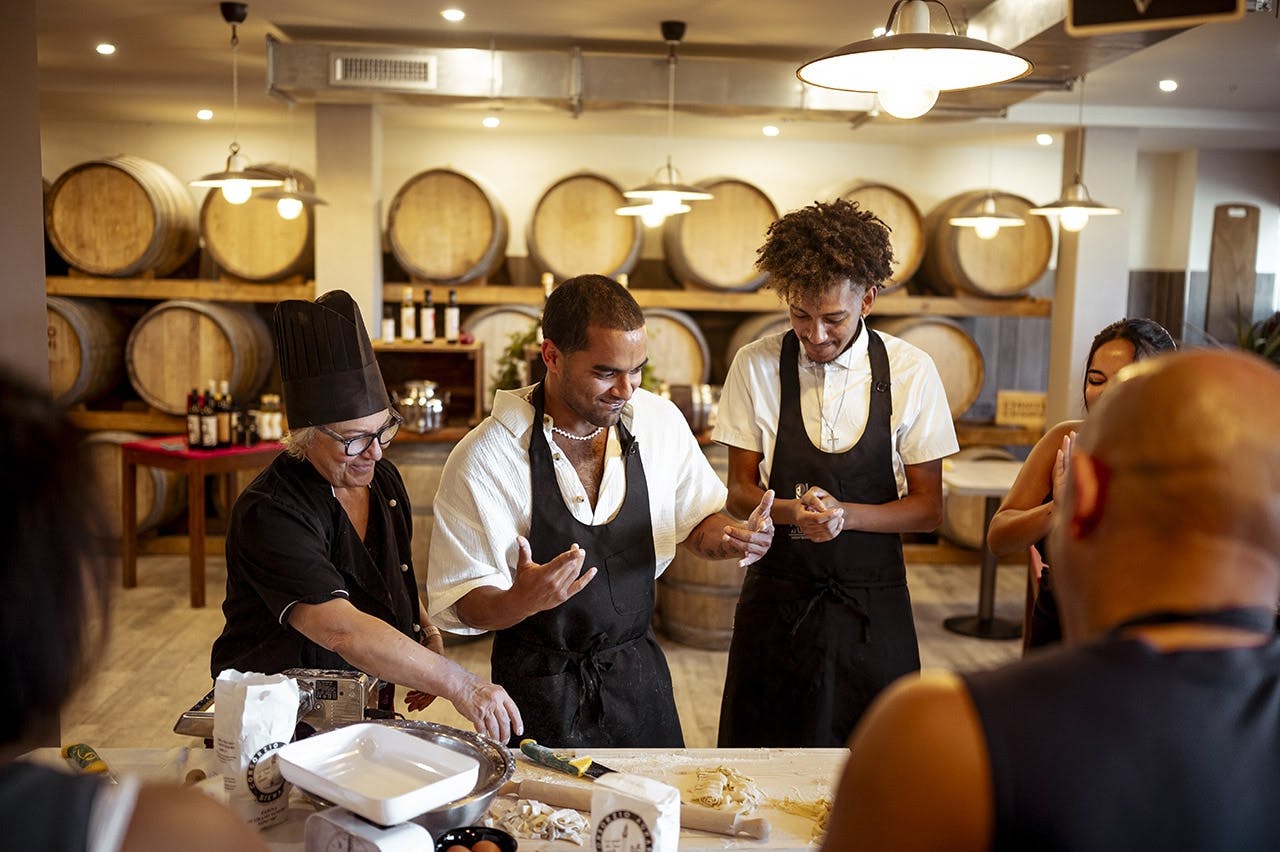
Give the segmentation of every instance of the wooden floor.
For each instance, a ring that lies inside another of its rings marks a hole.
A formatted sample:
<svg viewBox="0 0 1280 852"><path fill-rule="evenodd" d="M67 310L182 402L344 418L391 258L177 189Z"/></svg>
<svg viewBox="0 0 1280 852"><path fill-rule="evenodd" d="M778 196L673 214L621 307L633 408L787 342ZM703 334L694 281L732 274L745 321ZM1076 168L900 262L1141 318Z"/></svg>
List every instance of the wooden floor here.
<svg viewBox="0 0 1280 852"><path fill-rule="evenodd" d="M224 596L225 564L219 556L208 558L207 607L189 608L186 557L150 556L139 559L137 588L117 589L112 606L111 637L92 675L66 706L62 720L62 743L83 742L105 747L171 747L191 744L194 740L174 734L172 728L179 715L210 689L209 648L224 624L220 607ZM1016 658L1020 642L973 639L953 634L942 628L943 617L976 611L978 566L922 565L909 567L909 578L924 667L969 670L992 667ZM714 747L727 652L701 650L664 640L687 747ZM1000 567L996 615L1020 620L1024 588L1024 571L1015 565ZM446 652L463 666L487 677L490 640L483 639L450 646ZM429 709L408 715L471 729L446 701L438 700Z"/></svg>

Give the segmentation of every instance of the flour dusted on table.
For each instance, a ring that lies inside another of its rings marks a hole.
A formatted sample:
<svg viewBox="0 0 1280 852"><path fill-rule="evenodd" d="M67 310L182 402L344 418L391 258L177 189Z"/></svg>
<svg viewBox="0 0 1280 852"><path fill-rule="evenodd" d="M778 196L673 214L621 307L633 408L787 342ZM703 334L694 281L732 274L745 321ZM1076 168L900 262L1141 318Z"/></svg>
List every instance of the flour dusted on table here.
<svg viewBox="0 0 1280 852"><path fill-rule="evenodd" d="M220 673L215 683L214 746L229 805L243 819L258 830L275 825L285 820L290 786L283 778L276 763L276 750L292 740L299 706L299 690L296 680L283 675L264 675L227 669Z"/></svg>

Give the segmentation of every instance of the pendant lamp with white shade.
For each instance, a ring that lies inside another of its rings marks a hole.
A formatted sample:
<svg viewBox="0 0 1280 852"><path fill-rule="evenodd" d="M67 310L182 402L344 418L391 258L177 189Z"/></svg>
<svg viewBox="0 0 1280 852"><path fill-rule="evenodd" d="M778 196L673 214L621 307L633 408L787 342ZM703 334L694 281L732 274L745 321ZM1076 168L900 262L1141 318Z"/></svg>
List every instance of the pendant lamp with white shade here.
<svg viewBox="0 0 1280 852"><path fill-rule="evenodd" d="M1090 217L1117 215L1121 213L1120 209L1094 201L1082 180L1083 156L1085 137L1083 121L1084 86L1085 79L1082 75L1079 79L1078 136L1076 147L1077 160L1073 181L1064 186L1059 198L1044 206L1031 209L1029 213L1042 216L1057 216L1059 224L1065 231L1080 232L1087 224Z"/></svg>
<svg viewBox="0 0 1280 852"><path fill-rule="evenodd" d="M250 168L246 157L240 153L240 146L238 142L238 48L239 42L237 28L247 17L247 4L236 2L223 2L219 4L222 17L231 27L233 98L233 140L229 147L230 152L223 170L205 175L188 183L192 187L219 188L227 202L233 204L242 204L248 201L256 187L280 187L285 181L264 171Z"/></svg>
<svg viewBox="0 0 1280 852"><path fill-rule="evenodd" d="M883 35L851 43L802 65L795 74L804 83L829 89L877 93L881 108L897 118L917 118L931 110L940 92L985 87L1018 79L1032 73L1032 62L990 42L958 35L946 7L938 0L897 0L891 9ZM929 6L940 7L951 32L933 33Z"/></svg>

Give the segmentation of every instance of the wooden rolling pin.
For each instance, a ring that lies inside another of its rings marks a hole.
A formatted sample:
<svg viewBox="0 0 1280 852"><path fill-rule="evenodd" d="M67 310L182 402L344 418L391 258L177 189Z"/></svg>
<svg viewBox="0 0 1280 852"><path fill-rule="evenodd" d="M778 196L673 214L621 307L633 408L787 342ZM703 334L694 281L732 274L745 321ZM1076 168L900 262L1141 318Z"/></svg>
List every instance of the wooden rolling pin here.
<svg viewBox="0 0 1280 852"><path fill-rule="evenodd" d="M771 828L769 821L762 817L744 817L740 814L727 811L721 811L697 805L682 803L680 815L681 828L693 829L729 836L741 835L759 840L768 840ZM533 780L507 782L500 790L501 794L540 801L552 806L572 808L589 814L591 810L591 787Z"/></svg>

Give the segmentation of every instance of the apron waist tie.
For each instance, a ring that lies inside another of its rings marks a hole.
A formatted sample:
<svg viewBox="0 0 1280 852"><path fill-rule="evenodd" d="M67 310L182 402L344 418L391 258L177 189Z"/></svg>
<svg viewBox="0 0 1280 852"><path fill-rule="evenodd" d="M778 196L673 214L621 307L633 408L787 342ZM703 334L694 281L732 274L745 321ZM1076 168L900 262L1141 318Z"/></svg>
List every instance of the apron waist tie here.
<svg viewBox="0 0 1280 852"><path fill-rule="evenodd" d="M871 634L871 622L869 614L860 601L849 593L842 585L831 578L827 577L813 584L813 590L799 618L793 623L790 633L792 639L796 636L800 627L824 596L828 595L852 609L862 624L862 643L870 642Z"/></svg>
<svg viewBox="0 0 1280 852"><path fill-rule="evenodd" d="M606 717L606 710L602 697L602 672L609 669L611 665L600 658L626 648L645 638L645 633L617 643L611 643L607 633L597 633L588 641L585 650L579 651L562 648L529 644L538 650L551 656L559 656L568 659L575 669L580 686L577 706L575 710L570 729L575 736L581 734L581 724L590 710L595 710L597 724L604 724Z"/></svg>

